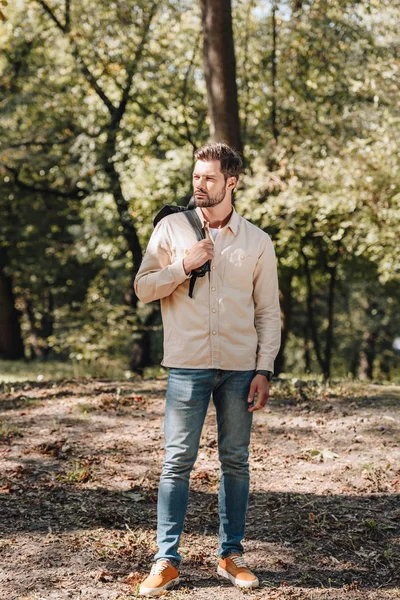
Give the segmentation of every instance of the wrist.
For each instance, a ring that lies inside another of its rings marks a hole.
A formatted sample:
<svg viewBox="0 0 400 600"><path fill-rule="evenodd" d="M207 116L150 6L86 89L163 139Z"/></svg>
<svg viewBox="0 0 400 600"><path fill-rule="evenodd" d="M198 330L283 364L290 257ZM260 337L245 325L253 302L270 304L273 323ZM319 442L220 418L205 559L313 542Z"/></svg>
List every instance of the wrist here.
<svg viewBox="0 0 400 600"><path fill-rule="evenodd" d="M268 370L256 370L255 374L264 376L269 382L271 381L273 376L273 372Z"/></svg>
<svg viewBox="0 0 400 600"><path fill-rule="evenodd" d="M183 258L183 268L185 272L185 274L189 276L192 270L192 269L187 263L187 259L185 258Z"/></svg>

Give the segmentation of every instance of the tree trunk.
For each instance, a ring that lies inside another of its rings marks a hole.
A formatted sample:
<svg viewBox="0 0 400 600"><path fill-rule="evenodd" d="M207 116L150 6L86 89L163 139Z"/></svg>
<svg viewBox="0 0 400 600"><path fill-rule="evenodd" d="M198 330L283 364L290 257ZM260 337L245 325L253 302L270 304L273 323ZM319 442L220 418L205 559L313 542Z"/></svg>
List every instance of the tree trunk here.
<svg viewBox="0 0 400 600"><path fill-rule="evenodd" d="M43 353L38 340L38 335L36 326L35 321L33 303L30 298L25 300L25 304L26 312L29 322L30 326L30 348L34 357L42 358Z"/></svg>
<svg viewBox="0 0 400 600"><path fill-rule="evenodd" d="M321 369L322 373L324 373L324 361L319 342L318 332L314 312L314 306L315 302L314 293L310 269L308 259L302 248L300 248L300 253L302 256L304 263L304 268L306 280L307 292L307 312L308 326L311 333L311 337L318 363Z"/></svg>
<svg viewBox="0 0 400 600"><path fill-rule="evenodd" d="M124 301L135 309L138 300L134 291L133 283L142 259L142 253L134 222L129 209L129 205L123 194L120 176L114 161L116 153L117 135L128 104L132 94L132 88L134 77L138 71L140 63L151 28L151 24L157 9L157 3L149 3L144 18L140 41L134 54L126 65L126 79L122 89L122 93L119 102L115 102L101 85L97 77L86 62L74 37L70 35L70 1L66 0L64 20L64 25L45 1L37 0L42 7L63 34L67 36L71 45L72 53L77 62L78 67L92 89L99 97L110 114L110 119L103 154L99 157L99 161L102 165L110 183L110 190L113 195L116 205L125 240L132 255L133 266L130 286L124 296Z"/></svg>
<svg viewBox="0 0 400 600"><path fill-rule="evenodd" d="M51 290L45 290L44 295L44 300L45 308L43 316L41 320L41 335L44 340L46 340L46 344L44 350L45 357L49 354L50 348L47 342L48 338L53 334L54 326L54 297Z"/></svg>
<svg viewBox="0 0 400 600"><path fill-rule="evenodd" d="M210 133L213 141L226 143L240 152L242 151L236 79L236 65L232 24L231 0L200 0L202 12L203 40L203 52L204 70L207 88L210 122Z"/></svg>
<svg viewBox="0 0 400 600"><path fill-rule="evenodd" d="M309 329L307 321L304 327L304 355L305 371L307 374L311 373L311 353L309 335Z"/></svg>
<svg viewBox="0 0 400 600"><path fill-rule="evenodd" d="M276 1L274 1L272 9L272 46L271 67L272 99L271 116L272 132L274 140L277 145L278 140L277 113L277 31L276 12L277 8Z"/></svg>
<svg viewBox="0 0 400 600"><path fill-rule="evenodd" d="M333 338L334 306L334 297L336 281L336 263L334 266L329 268L330 278L329 284L328 305L328 324L326 334L325 359L324 360L324 378L329 379L331 372L331 361L333 342Z"/></svg>
<svg viewBox="0 0 400 600"><path fill-rule="evenodd" d="M134 223L129 210L129 205L123 194L120 180L120 176L113 161L113 157L116 151L115 144L115 140L116 132L110 131L105 150L103 166L105 172L108 176L112 193L114 198L123 232L123 236L132 255L133 266L130 285L124 296L124 301L135 309L138 301L133 285L136 274L140 266L142 258L142 252L139 240Z"/></svg>
<svg viewBox="0 0 400 600"><path fill-rule="evenodd" d="M152 364L152 358L151 354L152 346L152 339L153 333L152 329L159 316L159 309L154 305L142 324L143 329L134 334L131 350L130 361L130 368L143 376L144 371L144 367L148 366Z"/></svg>
<svg viewBox="0 0 400 600"><path fill-rule="evenodd" d="M31 329L31 333L30 337L31 341L30 345L34 356L38 358L44 358L49 354L50 350L47 340L53 334L54 322L54 298L52 293L49 289L44 291L43 313L40 322L40 327L36 327L36 322L33 303L31 298L25 298L25 308Z"/></svg>
<svg viewBox="0 0 400 600"><path fill-rule="evenodd" d="M351 356L349 370L351 374L354 379L358 377L359 373L360 357L360 352L358 344L355 348L354 346Z"/></svg>
<svg viewBox="0 0 400 600"><path fill-rule="evenodd" d="M282 270L279 279L280 295L281 317L282 325L281 346L277 357L275 361L274 369L275 375L279 375L279 373L283 371L285 360L285 348L288 336L291 329L292 315L292 307L293 303L292 294L292 288L293 272L290 270Z"/></svg>
<svg viewBox="0 0 400 600"><path fill-rule="evenodd" d="M371 380L373 379L373 373L374 363L376 356L376 344L378 337L378 331L366 331L363 337L364 342L361 356L359 374L359 378L362 380L368 379Z"/></svg>
<svg viewBox="0 0 400 600"><path fill-rule="evenodd" d="M9 263L8 255L5 248L0 247L0 358L8 360L17 360L25 358L24 353L24 349L19 320L19 314L15 306L15 300L12 287L11 277L6 274L5 270Z"/></svg>

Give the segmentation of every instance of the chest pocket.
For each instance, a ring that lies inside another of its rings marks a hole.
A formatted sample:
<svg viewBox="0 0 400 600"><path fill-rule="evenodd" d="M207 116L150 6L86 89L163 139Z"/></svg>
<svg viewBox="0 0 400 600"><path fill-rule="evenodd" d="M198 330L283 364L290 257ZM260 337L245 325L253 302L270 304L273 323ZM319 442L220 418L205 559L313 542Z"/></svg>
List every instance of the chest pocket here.
<svg viewBox="0 0 400 600"><path fill-rule="evenodd" d="M232 288L252 293L253 289L253 273L255 265L254 262L254 257L241 249L236 249L226 253L224 257L224 262L225 262L222 282L224 287Z"/></svg>

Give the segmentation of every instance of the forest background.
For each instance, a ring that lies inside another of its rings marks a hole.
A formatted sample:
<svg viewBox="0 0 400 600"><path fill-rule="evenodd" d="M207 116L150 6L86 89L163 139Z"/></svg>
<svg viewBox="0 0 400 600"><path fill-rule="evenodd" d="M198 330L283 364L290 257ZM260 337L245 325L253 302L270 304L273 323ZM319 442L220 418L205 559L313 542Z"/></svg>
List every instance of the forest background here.
<svg viewBox="0 0 400 600"><path fill-rule="evenodd" d="M236 198L237 211L272 235L279 263L283 341L275 372L280 374L389 380L399 380L400 325L399 262L400 177L398 143L400 137L398 3L378 0L269 0L203 1L175 0L144 1L66 0L1 0L0 15L0 357L0 370L11 370L11 365L72 363L75 368L98 375L123 372L127 378L161 361L162 329L158 304L141 305L131 286L152 229L152 217L166 203L186 204L190 197L194 149L209 140L227 141L243 152L246 166Z"/></svg>

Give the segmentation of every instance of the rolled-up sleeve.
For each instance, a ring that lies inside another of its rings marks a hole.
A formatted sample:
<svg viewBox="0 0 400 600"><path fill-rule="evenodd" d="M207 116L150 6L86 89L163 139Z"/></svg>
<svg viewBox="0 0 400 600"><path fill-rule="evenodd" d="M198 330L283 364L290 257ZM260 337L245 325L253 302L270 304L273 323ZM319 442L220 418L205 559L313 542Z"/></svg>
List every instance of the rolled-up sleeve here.
<svg viewBox="0 0 400 600"><path fill-rule="evenodd" d="M142 302L146 303L166 297L173 293L175 289L189 277L184 271L182 259L172 262L169 241L164 218L156 227L153 232L134 283L134 288L137 296Z"/></svg>
<svg viewBox="0 0 400 600"><path fill-rule="evenodd" d="M261 252L258 259L254 273L254 285L253 292L255 316L255 325L257 332L258 339L257 358L256 369L274 371L274 362L280 348L281 336L281 324L279 298L279 291L276 259L273 245L268 235L264 235L262 241Z"/></svg>

